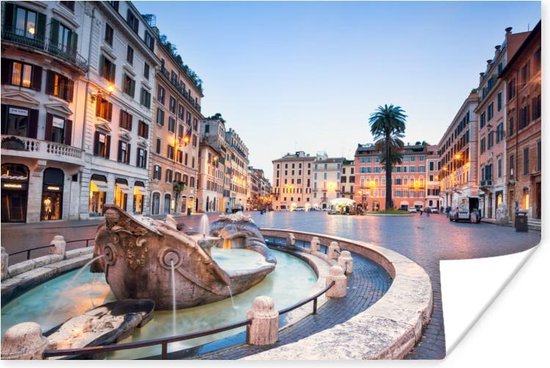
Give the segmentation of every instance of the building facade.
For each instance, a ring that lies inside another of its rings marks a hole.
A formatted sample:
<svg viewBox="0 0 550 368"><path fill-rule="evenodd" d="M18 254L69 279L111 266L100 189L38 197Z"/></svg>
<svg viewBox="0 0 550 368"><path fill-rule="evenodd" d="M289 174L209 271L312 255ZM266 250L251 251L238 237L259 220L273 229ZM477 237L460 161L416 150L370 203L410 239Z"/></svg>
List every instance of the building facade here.
<svg viewBox="0 0 550 368"><path fill-rule="evenodd" d="M429 146L420 144L404 146L402 153L402 163L394 166L392 174L392 197L396 208L407 208L411 207L424 208L427 202L427 159L431 156ZM374 211L385 210L386 180L384 167L380 162L380 153L373 144L359 144L355 154L355 197L356 205L365 211Z"/></svg>
<svg viewBox="0 0 550 368"><path fill-rule="evenodd" d="M433 145L426 147L426 187L427 185L425 207L433 208L441 210L442 204L440 193L439 170L439 163L438 146Z"/></svg>
<svg viewBox="0 0 550 368"><path fill-rule="evenodd" d="M465 201L470 203L470 207L479 208L478 154L477 140L478 134L478 124L475 110L479 102L478 92L474 89L465 100L438 144L440 161L439 167L440 195L442 197L443 207L456 207Z"/></svg>
<svg viewBox="0 0 550 368"><path fill-rule="evenodd" d="M347 160L347 159L343 161L340 182L340 195L345 198L354 199L355 179L355 169L354 160Z"/></svg>
<svg viewBox="0 0 550 368"><path fill-rule="evenodd" d="M487 60L486 70L480 74L480 83L478 89L480 96L479 104L475 111L479 122L478 148L479 161L478 173L480 193L480 208L481 216L494 219L496 215L496 210L501 203L506 203L507 198L506 183L506 143L505 134L507 125L506 108L506 91L504 79L498 77L503 70L507 62L515 53L530 32L512 34L511 28L507 28L504 42L500 45L495 46L495 53L492 59Z"/></svg>
<svg viewBox="0 0 550 368"><path fill-rule="evenodd" d="M269 180L264 175L264 171L250 166L248 172L248 183L247 206L248 210L262 210L271 208L271 193L272 189Z"/></svg>
<svg viewBox="0 0 550 368"><path fill-rule="evenodd" d="M248 160L249 150L234 129L231 128L225 132L225 138L227 149L225 161L226 177L226 186L228 187L229 197L225 197L226 202L225 207L227 211L244 210L247 202L248 172L249 158Z"/></svg>
<svg viewBox="0 0 550 368"><path fill-rule="evenodd" d="M199 123L202 119L200 103L203 96L201 86L188 75L186 66L179 62L177 56L170 47L158 38L157 56L161 64L156 74L155 96L153 100L153 107L155 118L153 126L150 176L151 180L151 214L187 213L197 211L199 203L197 184L199 168Z"/></svg>
<svg viewBox="0 0 550 368"><path fill-rule="evenodd" d="M315 158L307 154L303 151L299 151L293 154L289 153L282 157L273 161L273 197L274 195L273 208L276 210L290 210L297 207L311 207L313 202L313 162Z"/></svg>
<svg viewBox="0 0 550 368"><path fill-rule="evenodd" d="M318 155L313 164L313 200L312 207L318 209L323 209L330 208L330 202L335 199L341 197L341 189L340 184L343 165L345 158L330 158L325 155Z"/></svg>
<svg viewBox="0 0 550 368"><path fill-rule="evenodd" d="M85 131L83 120L86 102L86 86L85 77L89 70L89 61L87 44L90 4L78 2L2 2L2 79L1 83L2 163L1 177L2 189L2 222L32 222L75 219L80 218L80 187L84 168L89 166L84 150L87 146L82 137Z"/></svg>
<svg viewBox="0 0 550 368"><path fill-rule="evenodd" d="M227 153L227 147L225 141L225 125L223 119L213 119L209 118L201 121L200 133L201 139L199 155L199 196L200 200L199 209L200 212L225 212L225 206L226 202L224 198L226 171L225 165ZM229 199L229 191L227 190L227 196Z"/></svg>
<svg viewBox="0 0 550 368"><path fill-rule="evenodd" d="M541 134L541 26L540 21L508 62L501 75L507 87L506 94L506 112L507 120L506 151L508 167L506 171L509 215L513 220L516 211L525 211L530 221L540 221L542 208L541 193L542 189L541 182L542 157Z"/></svg>

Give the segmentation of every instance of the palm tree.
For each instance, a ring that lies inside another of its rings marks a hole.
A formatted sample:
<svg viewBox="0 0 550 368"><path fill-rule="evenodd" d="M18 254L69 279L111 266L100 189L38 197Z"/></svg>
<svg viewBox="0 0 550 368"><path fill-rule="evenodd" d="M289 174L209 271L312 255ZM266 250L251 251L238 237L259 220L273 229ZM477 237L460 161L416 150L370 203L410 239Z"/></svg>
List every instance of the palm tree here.
<svg viewBox="0 0 550 368"><path fill-rule="evenodd" d="M401 162L401 150L404 144L401 139L405 130L405 124L406 116L404 111L401 107L392 105L379 106L376 111L370 115L369 122L371 131L376 141L375 145L379 148L381 153L380 158L385 167L386 181L386 201L385 208L389 209L393 208L392 193L392 183L391 181L392 169L394 165Z"/></svg>

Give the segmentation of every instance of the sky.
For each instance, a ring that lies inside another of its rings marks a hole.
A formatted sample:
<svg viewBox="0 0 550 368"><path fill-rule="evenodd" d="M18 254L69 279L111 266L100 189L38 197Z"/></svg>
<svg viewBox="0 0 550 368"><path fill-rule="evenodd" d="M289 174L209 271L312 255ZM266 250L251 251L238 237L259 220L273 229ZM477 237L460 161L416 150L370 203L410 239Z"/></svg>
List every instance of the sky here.
<svg viewBox="0 0 550 368"><path fill-rule="evenodd" d="M290 152L303 151L312 155L324 151L330 156L352 159L358 143L373 142L368 123L369 116L379 105L392 104L402 107L408 115L404 142L426 141L431 144L437 144L470 91L478 86L480 72L485 71L486 60L494 58L495 46L503 43L506 27L513 27L512 32L522 32L533 28L540 19L540 2L153 2L134 2L142 14L156 14L156 26L177 48L185 63L195 70L203 81L202 113L205 117L220 112L226 120L226 127L235 129L249 149L250 165L263 169L268 178L272 178L272 161Z"/></svg>

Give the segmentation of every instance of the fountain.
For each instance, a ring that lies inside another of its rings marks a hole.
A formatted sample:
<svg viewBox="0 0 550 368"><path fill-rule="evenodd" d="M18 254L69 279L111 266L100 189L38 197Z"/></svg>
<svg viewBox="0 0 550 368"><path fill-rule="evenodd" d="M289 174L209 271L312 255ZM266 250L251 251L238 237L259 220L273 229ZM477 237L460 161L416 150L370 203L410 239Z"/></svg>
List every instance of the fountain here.
<svg viewBox="0 0 550 368"><path fill-rule="evenodd" d="M92 272L105 272L106 280L117 299L153 299L158 310L174 309L173 295L175 295L175 308L180 309L213 302L230 297L230 289L233 295L240 293L261 282L265 276L274 270L276 262L257 227L252 221L241 214L225 216L212 224L212 234L220 237L207 237L208 221L205 215L201 221L201 231L198 235L199 239L187 235L177 230L174 221L164 222L151 219L133 217L114 205L105 205L105 223L98 228L94 250L94 256L105 256L93 263ZM219 246L222 239L231 241L231 248L252 250L265 257L262 263L253 268L234 270L223 270L212 257L209 250L213 246ZM173 282L171 282L171 269L175 269ZM172 283L175 288L175 294L172 290Z"/></svg>

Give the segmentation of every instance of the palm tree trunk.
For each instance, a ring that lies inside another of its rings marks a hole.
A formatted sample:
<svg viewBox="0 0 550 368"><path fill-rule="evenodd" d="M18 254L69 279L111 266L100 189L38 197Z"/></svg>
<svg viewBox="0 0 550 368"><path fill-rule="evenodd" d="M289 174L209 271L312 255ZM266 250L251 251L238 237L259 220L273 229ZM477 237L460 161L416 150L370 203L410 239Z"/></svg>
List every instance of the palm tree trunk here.
<svg viewBox="0 0 550 368"><path fill-rule="evenodd" d="M390 140L390 135L391 134L387 133L385 139L386 139L385 146L385 160L386 182L386 194L385 209L387 210L393 208L392 201L392 192L391 171L390 148L389 144Z"/></svg>

